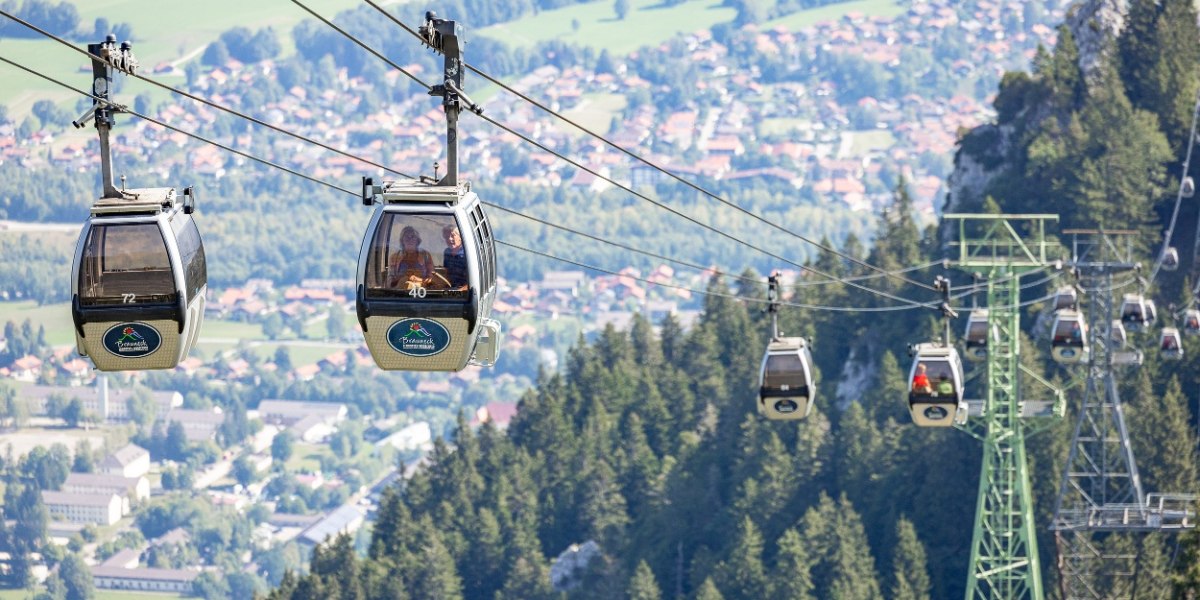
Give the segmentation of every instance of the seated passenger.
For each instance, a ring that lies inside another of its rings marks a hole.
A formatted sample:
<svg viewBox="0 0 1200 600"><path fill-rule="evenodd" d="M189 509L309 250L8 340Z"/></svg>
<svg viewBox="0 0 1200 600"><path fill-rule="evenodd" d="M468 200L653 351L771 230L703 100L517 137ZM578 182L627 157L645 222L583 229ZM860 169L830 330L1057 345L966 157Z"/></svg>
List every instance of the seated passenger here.
<svg viewBox="0 0 1200 600"><path fill-rule="evenodd" d="M951 396L955 394L954 386L946 374L942 374L939 378L936 388L937 396Z"/></svg>
<svg viewBox="0 0 1200 600"><path fill-rule="evenodd" d="M411 289L427 285L434 271L434 265L430 253L420 248L421 240L420 235L413 226L405 226L401 233L401 250L392 255L389 283L390 287L405 289Z"/></svg>
<svg viewBox="0 0 1200 600"><path fill-rule="evenodd" d="M913 394L928 395L932 394L933 390L930 381L926 372L927 368L924 363L920 363L917 368L917 372L913 377L911 390Z"/></svg>
<svg viewBox="0 0 1200 600"><path fill-rule="evenodd" d="M447 246L444 252L443 265L446 270L447 277L450 287L457 290L466 290L469 281L467 260L460 232L456 225L451 224L444 227L442 233Z"/></svg>

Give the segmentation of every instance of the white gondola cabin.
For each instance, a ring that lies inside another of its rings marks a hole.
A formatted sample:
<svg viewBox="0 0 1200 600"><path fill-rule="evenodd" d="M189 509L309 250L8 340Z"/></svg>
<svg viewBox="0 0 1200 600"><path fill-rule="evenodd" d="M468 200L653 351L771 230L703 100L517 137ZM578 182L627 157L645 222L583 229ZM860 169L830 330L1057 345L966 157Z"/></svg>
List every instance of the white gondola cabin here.
<svg viewBox="0 0 1200 600"><path fill-rule="evenodd" d="M1186 176L1181 185L1181 195L1185 198L1190 198L1194 196L1195 192L1195 185L1192 176Z"/></svg>
<svg viewBox="0 0 1200 600"><path fill-rule="evenodd" d="M1113 343L1118 346L1124 346L1127 341L1127 335L1124 325L1121 320L1114 320L1111 324L1111 333L1110 337Z"/></svg>
<svg viewBox="0 0 1200 600"><path fill-rule="evenodd" d="M379 202L361 247L357 277L357 314L368 348L379 368L387 370L458 371L470 364L492 366L498 357L501 324L489 318L496 293L496 259L492 232L477 195L466 185L440 186L418 181L397 181L376 188L365 181L364 201Z"/></svg>
<svg viewBox="0 0 1200 600"><path fill-rule="evenodd" d="M798 337L783 337L771 340L764 355L761 367L758 411L769 419L780 420L793 420L805 418L811 411L815 396L811 352L805 339Z"/></svg>
<svg viewBox="0 0 1200 600"><path fill-rule="evenodd" d="M1183 355L1182 341L1179 330L1174 327L1163 327L1160 338L1160 351L1163 358L1170 360L1177 360L1182 359Z"/></svg>
<svg viewBox="0 0 1200 600"><path fill-rule="evenodd" d="M127 189L124 198L102 198L96 202L78 240L72 270L72 313L78 351L102 371L168 369L176 367L189 353L195 343L203 319L207 277L205 252L200 235L191 214L194 208L189 188L181 200L173 188Z"/></svg>
<svg viewBox="0 0 1200 600"><path fill-rule="evenodd" d="M969 315L964 337L966 350L965 354L968 359L978 361L986 359L988 343L991 337L988 323L989 313L987 309L973 309Z"/></svg>
<svg viewBox="0 0 1200 600"><path fill-rule="evenodd" d="M921 343L913 348L914 359L909 374L910 387L908 397L909 408L914 424L924 427L948 427L954 425L961 415L966 415L966 405L963 399L963 388L962 363L955 348L934 343Z"/></svg>
<svg viewBox="0 0 1200 600"><path fill-rule="evenodd" d="M1162 268L1167 271L1174 271L1178 269L1179 265L1179 255L1177 249L1173 247L1168 247L1164 252L1162 258Z"/></svg>
<svg viewBox="0 0 1200 600"><path fill-rule="evenodd" d="M1141 331L1149 322L1147 315L1147 307L1145 298L1140 294L1124 294L1121 309L1121 320L1127 330L1133 332Z"/></svg>
<svg viewBox="0 0 1200 600"><path fill-rule="evenodd" d="M1068 286L1057 289L1053 306L1055 311L1064 310L1073 310L1077 308L1078 298L1078 293L1074 287Z"/></svg>
<svg viewBox="0 0 1200 600"><path fill-rule="evenodd" d="M1185 311L1183 322L1183 332L1187 335L1200 335L1200 310L1194 309L1189 309Z"/></svg>
<svg viewBox="0 0 1200 600"><path fill-rule="evenodd" d="M1082 315L1075 310L1065 310L1057 312L1052 334L1052 357L1056 362L1069 364L1082 362L1087 359L1088 351L1087 325Z"/></svg>

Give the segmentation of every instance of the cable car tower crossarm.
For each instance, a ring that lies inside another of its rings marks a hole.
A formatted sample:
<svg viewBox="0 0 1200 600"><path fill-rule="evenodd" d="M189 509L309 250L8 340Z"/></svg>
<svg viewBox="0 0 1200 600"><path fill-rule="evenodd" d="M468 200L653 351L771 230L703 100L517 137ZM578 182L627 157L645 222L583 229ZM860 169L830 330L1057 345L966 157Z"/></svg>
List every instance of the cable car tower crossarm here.
<svg viewBox="0 0 1200 600"><path fill-rule="evenodd" d="M987 278L988 327L994 333L986 357L987 390L980 416L982 433L977 435L984 445L966 593L966 600L1043 600L1044 594L1037 548L1030 477L1025 447L1026 429L1020 383L1020 276L1055 262L1050 253L1059 246L1046 237L1046 226L1058 221L1057 215L987 215L945 214L945 221L958 221L957 257L951 264L963 270L983 273Z"/></svg>

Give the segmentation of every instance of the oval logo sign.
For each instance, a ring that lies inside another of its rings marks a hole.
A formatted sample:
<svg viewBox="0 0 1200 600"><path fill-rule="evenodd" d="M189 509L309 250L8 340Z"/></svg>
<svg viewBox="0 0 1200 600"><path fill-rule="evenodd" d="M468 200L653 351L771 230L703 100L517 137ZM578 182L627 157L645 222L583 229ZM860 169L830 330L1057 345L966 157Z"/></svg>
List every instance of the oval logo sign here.
<svg viewBox="0 0 1200 600"><path fill-rule="evenodd" d="M398 352L405 355L417 357L423 357L435 355L446 349L450 343L450 335L446 328L438 322L426 319L413 318L396 321L388 330L386 338L390 346Z"/></svg>
<svg viewBox="0 0 1200 600"><path fill-rule="evenodd" d="M1076 356L1076 351L1072 349L1068 348L1061 349L1061 355L1066 358L1071 358Z"/></svg>
<svg viewBox="0 0 1200 600"><path fill-rule="evenodd" d="M107 330L102 338L102 343L105 349L115 356L126 358L138 358L147 356L158 350L162 342L161 334L154 328L148 324L137 322L117 324Z"/></svg>
<svg viewBox="0 0 1200 600"><path fill-rule="evenodd" d="M776 402L774 405L775 410L780 413L791 413L797 411L799 407L797 403L789 399L785 399Z"/></svg>
<svg viewBox="0 0 1200 600"><path fill-rule="evenodd" d="M941 420L946 418L949 414L947 410L940 406L930 406L925 409L923 413L926 418L932 420Z"/></svg>

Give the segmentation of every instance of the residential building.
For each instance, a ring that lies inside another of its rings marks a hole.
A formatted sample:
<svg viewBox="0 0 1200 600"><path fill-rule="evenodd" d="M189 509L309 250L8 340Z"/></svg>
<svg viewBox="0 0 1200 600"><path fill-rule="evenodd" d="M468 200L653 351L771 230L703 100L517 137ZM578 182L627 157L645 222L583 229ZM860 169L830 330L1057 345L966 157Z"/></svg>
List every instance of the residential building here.
<svg viewBox="0 0 1200 600"><path fill-rule="evenodd" d="M219 408L208 410L173 408L165 417L167 424L178 422L182 424L188 442L201 442L214 439L218 429L224 421L225 417Z"/></svg>
<svg viewBox="0 0 1200 600"><path fill-rule="evenodd" d="M109 566L92 567L93 584L98 589L157 591L190 594L193 588L193 582L200 574L200 572L177 569L163 569L147 568L127 569Z"/></svg>
<svg viewBox="0 0 1200 600"><path fill-rule="evenodd" d="M258 407L258 414L264 423L275 424L290 426L308 417L315 416L327 424L332 425L343 421L347 416L348 410L345 404L320 402L305 402L285 400L263 400Z"/></svg>
<svg viewBox="0 0 1200 600"><path fill-rule="evenodd" d="M299 541L310 546L315 546L324 542L329 538L342 533L352 534L360 528L364 522L365 516L357 506L347 504L339 507L317 522L305 529L298 537Z"/></svg>
<svg viewBox="0 0 1200 600"><path fill-rule="evenodd" d="M100 525L111 525L122 518L122 509L123 503L121 497L112 493L91 494L53 491L41 491L43 502L51 516L75 523L92 523Z"/></svg>
<svg viewBox="0 0 1200 600"><path fill-rule="evenodd" d="M129 444L114 452L104 459L97 467L97 471L104 474L114 475L126 478L136 478L145 476L149 472L150 464L150 451L133 444Z"/></svg>
<svg viewBox="0 0 1200 600"><path fill-rule="evenodd" d="M125 477L120 475L79 473L70 473L64 483L61 491L82 494L116 494L122 498L122 516L129 514L132 506L150 498L150 487L148 479L144 476L132 477Z"/></svg>

